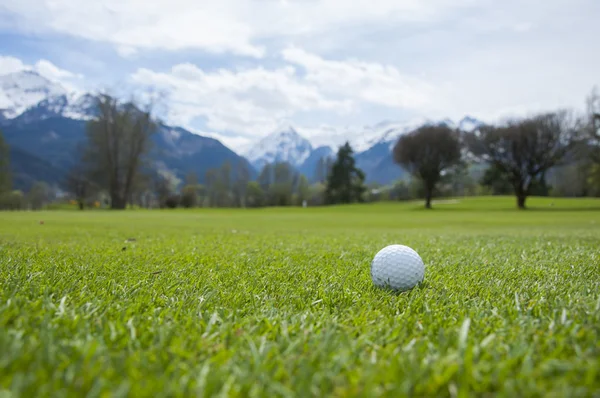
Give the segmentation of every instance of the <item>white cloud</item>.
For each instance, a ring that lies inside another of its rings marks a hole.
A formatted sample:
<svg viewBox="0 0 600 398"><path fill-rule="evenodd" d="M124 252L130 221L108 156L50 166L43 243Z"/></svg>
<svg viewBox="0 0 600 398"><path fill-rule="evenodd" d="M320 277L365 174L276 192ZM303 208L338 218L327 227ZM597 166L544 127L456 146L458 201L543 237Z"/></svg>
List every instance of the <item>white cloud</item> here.
<svg viewBox="0 0 600 398"><path fill-rule="evenodd" d="M40 60L35 64L34 68L37 72L46 77L52 80L58 80L78 78L82 78L82 75L73 73L64 69L58 67L52 63L46 60Z"/></svg>
<svg viewBox="0 0 600 398"><path fill-rule="evenodd" d="M215 72L207 72L189 63L174 65L168 73L157 72L144 68L139 69L132 77L135 83L156 88L168 92L169 111L166 118L172 123L181 123L189 127L196 118L204 118L209 129L217 131L226 131L237 134L235 143L237 148L251 137L259 137L267 134L282 124L294 119L300 113L309 113L313 111L324 111L344 116L366 103L399 108L403 107L421 110L428 105L432 87L424 82L402 75L397 69L390 66L356 61L332 61L321 58L300 49L295 48L284 51L284 58L301 66L302 71L291 65L273 69L258 68L239 70L219 70Z"/></svg>
<svg viewBox="0 0 600 398"><path fill-rule="evenodd" d="M404 75L396 67L374 63L368 63L355 60L341 61L335 61L327 60L298 48L289 48L283 51L283 59L301 66L306 70L306 81L313 83L327 93L396 108L405 108L421 110L428 106L435 89L431 84L416 78Z"/></svg>
<svg viewBox="0 0 600 398"><path fill-rule="evenodd" d="M84 77L80 74L76 74L64 69L58 67L48 60L42 59L36 62L35 65L30 65L17 58L10 56L0 56L0 75L12 73L27 70L36 72L49 80L59 83L69 90L76 91L77 88L76 81Z"/></svg>
<svg viewBox="0 0 600 398"><path fill-rule="evenodd" d="M318 86L301 80L293 67L289 66L270 70L261 67L243 70L221 70L214 72L206 72L191 64L180 64L174 66L169 73L162 73L142 68L133 75L134 82L143 86L151 86L169 93L167 101L169 105L168 119L188 125L197 117L206 118L208 128L217 131L231 131L246 137L265 134L276 127L280 120L288 118L301 111L324 110L335 112L347 112L352 108L352 102L346 99L341 100L328 98L321 93Z"/></svg>
<svg viewBox="0 0 600 398"><path fill-rule="evenodd" d="M403 120L414 117L459 118L466 114L482 118L496 118L504 115L550 109L560 106L582 107L584 97L592 86L599 83L600 52L593 50L600 28L596 21L600 6L598 0L507 0L500 3L493 0L186 0L101 0L85 3L73 0L6 0L0 10L0 25L22 32L42 34L57 33L113 45L119 55L128 59L120 64L132 65L134 82L168 91L169 121L192 128L200 118L214 136L239 148L276 128L284 119L314 135L344 126L376 123L383 119ZM0 58L0 71L27 67L41 69L57 78L72 82L74 77L41 64L27 66L17 59ZM174 51L178 64L167 71L158 71L152 60L162 56L161 65L170 58L168 54L144 54L152 49ZM124 77L114 75L123 72L107 68L105 84ZM227 57L227 52L248 57L245 68L238 67L239 58ZM197 50L220 54L216 59ZM179 63L188 56L191 63Z"/></svg>
<svg viewBox="0 0 600 398"><path fill-rule="evenodd" d="M124 45L121 45L117 46L117 52L124 58L129 58L137 54L138 51L137 51L135 47Z"/></svg>
<svg viewBox="0 0 600 398"><path fill-rule="evenodd" d="M133 50L156 49L174 50L189 49L200 49L216 53L229 52L259 58L265 56L265 48L256 43L263 39L321 34L347 27L383 21L402 23L421 23L447 17L452 11L471 4L478 4L477 0L429 0L425 2L417 0L299 0L282 2L266 0L156 0L149 2L142 0L108 0L89 2L74 0L8 0L4 5L14 26L26 32L54 32L112 44L123 56L129 56Z"/></svg>
<svg viewBox="0 0 600 398"><path fill-rule="evenodd" d="M24 70L28 68L20 59L10 56L0 56L0 75L3 75L20 71Z"/></svg>

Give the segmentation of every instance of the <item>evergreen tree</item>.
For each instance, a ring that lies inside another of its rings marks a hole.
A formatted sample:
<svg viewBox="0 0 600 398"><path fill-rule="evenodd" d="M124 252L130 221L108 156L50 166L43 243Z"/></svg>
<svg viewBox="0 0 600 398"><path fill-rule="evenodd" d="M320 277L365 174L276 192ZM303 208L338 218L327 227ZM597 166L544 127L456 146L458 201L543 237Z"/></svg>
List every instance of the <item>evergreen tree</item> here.
<svg viewBox="0 0 600 398"><path fill-rule="evenodd" d="M366 189L364 184L365 176L363 171L356 167L352 148L347 141L338 151L336 160L335 160L327 177L327 184L325 192L325 203L330 204L345 203L362 202L364 193Z"/></svg>

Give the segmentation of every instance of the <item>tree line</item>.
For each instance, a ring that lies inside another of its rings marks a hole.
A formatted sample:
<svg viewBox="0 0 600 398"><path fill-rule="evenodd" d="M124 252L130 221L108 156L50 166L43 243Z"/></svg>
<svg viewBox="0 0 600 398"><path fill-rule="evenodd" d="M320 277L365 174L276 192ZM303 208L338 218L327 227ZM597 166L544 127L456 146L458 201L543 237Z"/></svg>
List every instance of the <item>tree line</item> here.
<svg viewBox="0 0 600 398"><path fill-rule="evenodd" d="M167 208L220 207L309 206L422 198L430 209L433 196L454 196L496 194L514 194L518 208L525 209L527 196L551 194L569 196L600 195L600 97L594 88L586 100L586 110L581 116L566 110L542 113L494 124L483 125L472 131L462 131L443 124L427 124L399 137L392 150L395 167L401 167L411 177L387 186L365 183L366 175L356 165L353 150L349 143L342 144L333 158L321 158L313 176L304 176L288 163L265 164L254 180L246 162L224 162L221 166L207 171L202 185L197 175L191 171L182 182L170 172L154 165L151 158L152 137L159 125L150 105L143 107L133 101L123 103L106 93L96 96L96 117L87 122L84 141L78 150L74 166L68 171L64 183L68 197L83 209L100 203L111 209L124 209L130 206ZM38 208L55 197L46 183L36 182L26 195L12 190L8 147L0 134L0 209ZM553 188L549 186L548 179L553 180Z"/></svg>

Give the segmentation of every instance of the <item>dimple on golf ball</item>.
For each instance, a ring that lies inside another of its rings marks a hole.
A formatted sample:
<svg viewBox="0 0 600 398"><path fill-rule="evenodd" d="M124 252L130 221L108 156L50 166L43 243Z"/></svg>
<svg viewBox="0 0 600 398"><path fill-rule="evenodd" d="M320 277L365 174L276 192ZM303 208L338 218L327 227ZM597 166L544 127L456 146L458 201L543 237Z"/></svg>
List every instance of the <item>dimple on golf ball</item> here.
<svg viewBox="0 0 600 398"><path fill-rule="evenodd" d="M395 244L387 246L382 249L376 254L371 263L371 277L374 284L379 287L388 288L397 291L405 291L413 288L424 279L424 275L425 269L423 261L417 252L411 248L407 246Z"/></svg>

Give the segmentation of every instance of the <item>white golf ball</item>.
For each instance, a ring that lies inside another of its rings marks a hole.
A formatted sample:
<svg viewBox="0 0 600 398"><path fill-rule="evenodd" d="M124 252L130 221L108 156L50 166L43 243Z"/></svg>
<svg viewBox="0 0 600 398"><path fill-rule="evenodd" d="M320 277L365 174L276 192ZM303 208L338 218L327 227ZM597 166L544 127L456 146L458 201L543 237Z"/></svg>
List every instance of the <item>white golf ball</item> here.
<svg viewBox="0 0 600 398"><path fill-rule="evenodd" d="M371 275L373 283L379 287L391 288L396 291L403 291L410 290L423 280L425 269L423 261L417 252L408 246L400 245L389 245L378 252L373 259L371 263Z"/></svg>

